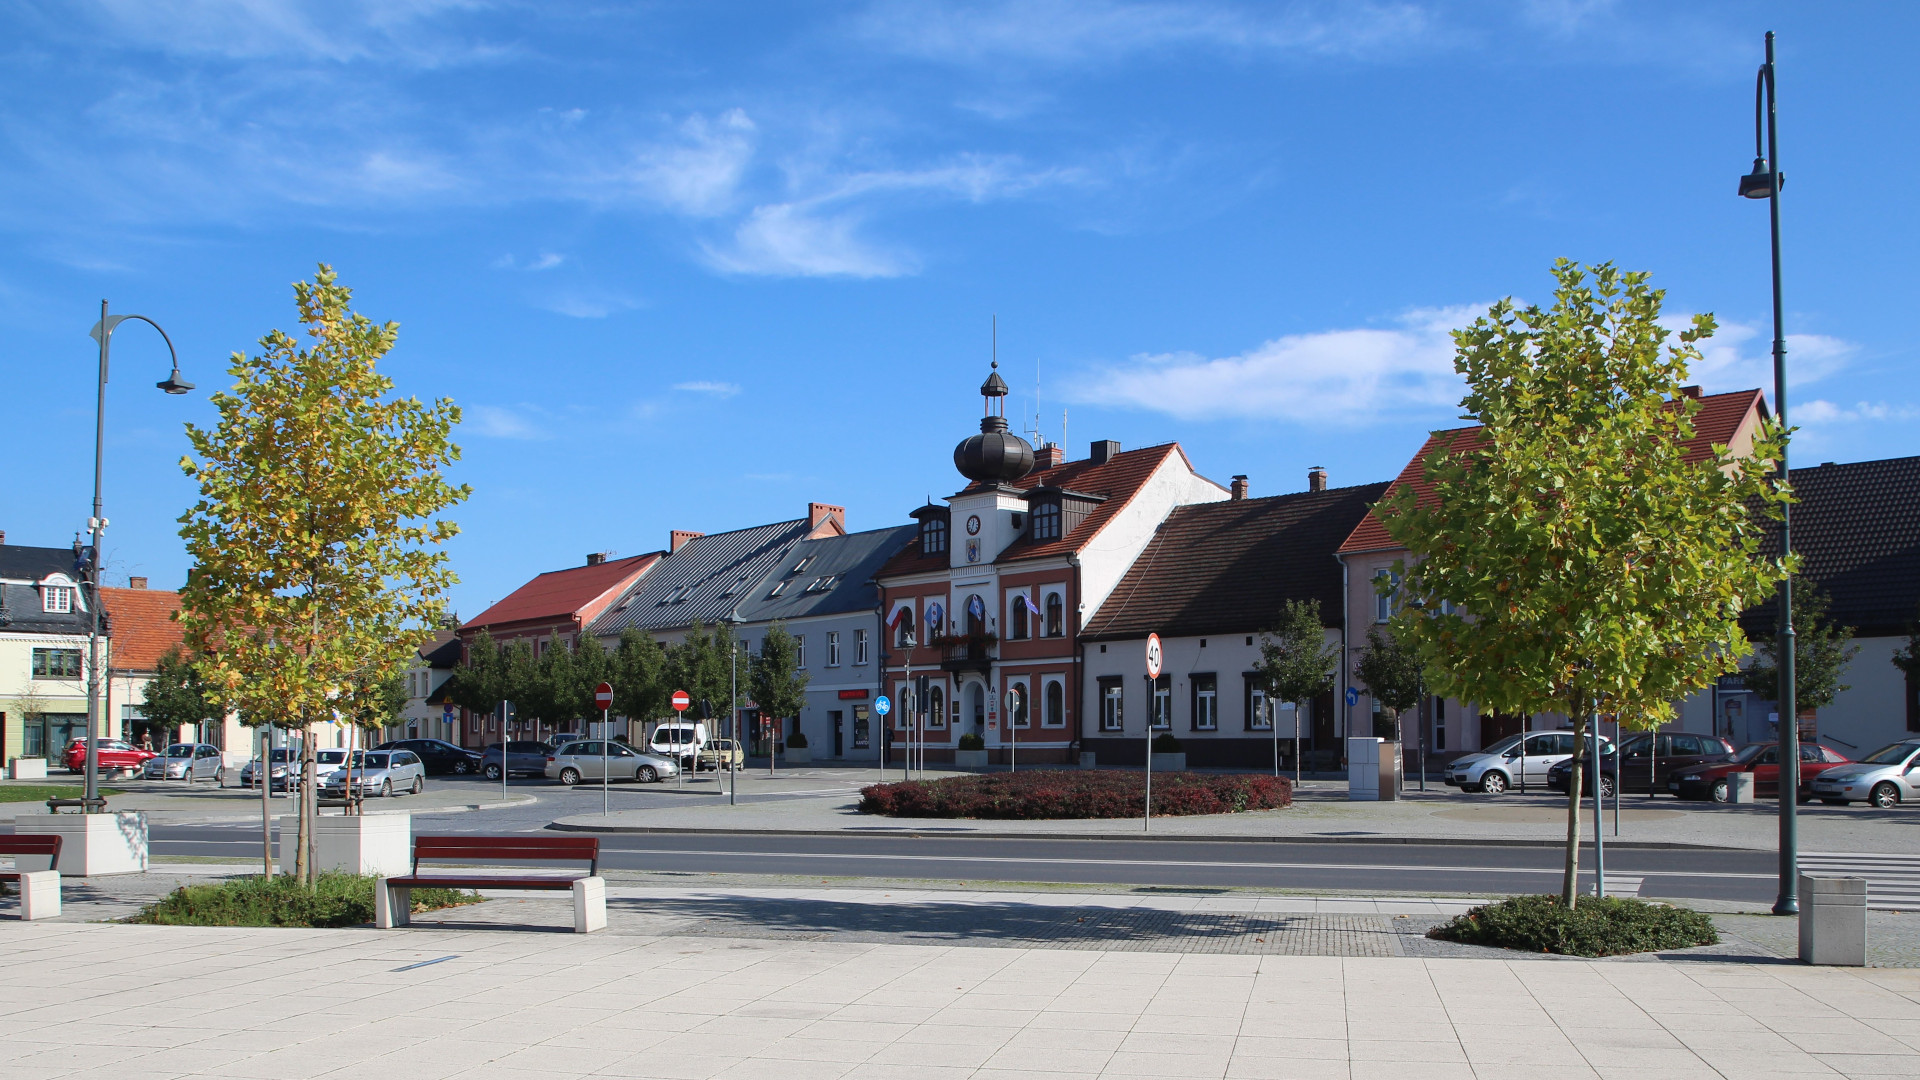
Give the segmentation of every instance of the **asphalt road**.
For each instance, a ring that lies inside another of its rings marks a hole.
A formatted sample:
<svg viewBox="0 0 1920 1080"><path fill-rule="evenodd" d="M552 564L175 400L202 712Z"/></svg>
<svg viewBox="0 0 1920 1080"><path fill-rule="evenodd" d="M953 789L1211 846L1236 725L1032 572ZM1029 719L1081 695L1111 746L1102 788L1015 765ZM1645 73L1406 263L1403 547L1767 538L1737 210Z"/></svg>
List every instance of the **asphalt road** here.
<svg viewBox="0 0 1920 1080"><path fill-rule="evenodd" d="M1555 848L1494 845L1017 839L946 836L816 836L725 834L618 834L602 836L602 864L605 868L703 873L1023 882L1095 883L1184 888L1264 887L1360 894L1395 892L1444 895L1554 891L1558 888L1562 853ZM1773 856L1762 851L1612 850L1607 859L1610 880L1640 878L1640 895L1771 903L1774 893ZM233 825L155 825L151 833L153 854L256 858L260 846L257 828ZM416 818L416 832L505 832L489 812Z"/></svg>

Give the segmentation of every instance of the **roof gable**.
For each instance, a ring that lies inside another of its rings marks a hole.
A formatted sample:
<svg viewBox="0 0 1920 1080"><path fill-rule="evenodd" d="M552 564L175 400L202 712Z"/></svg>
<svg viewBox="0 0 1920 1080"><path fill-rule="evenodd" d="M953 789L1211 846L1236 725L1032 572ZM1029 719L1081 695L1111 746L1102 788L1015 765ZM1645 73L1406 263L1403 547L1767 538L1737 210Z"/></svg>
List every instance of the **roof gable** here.
<svg viewBox="0 0 1920 1080"><path fill-rule="evenodd" d="M179 593L169 590L101 588L104 609L109 619L111 647L110 666L115 671L150 671L155 669L160 658L184 642L184 629L173 617L180 607Z"/></svg>
<svg viewBox="0 0 1920 1080"><path fill-rule="evenodd" d="M611 599L611 595L650 569L663 556L656 552L540 574L463 625L462 630L475 630L522 622L545 620L556 621L581 615L590 620L597 612L594 602Z"/></svg>
<svg viewBox="0 0 1920 1080"><path fill-rule="evenodd" d="M1797 501L1792 508L1794 549L1803 562L1799 577L1813 581L1832 597L1829 619L1855 628L1859 636L1900 636L1920 614L1920 456L1792 469L1790 477ZM1752 636L1770 636L1775 623L1774 605L1769 601L1748 610L1742 621ZM1761 551L1771 558L1780 553L1780 522L1768 520Z"/></svg>

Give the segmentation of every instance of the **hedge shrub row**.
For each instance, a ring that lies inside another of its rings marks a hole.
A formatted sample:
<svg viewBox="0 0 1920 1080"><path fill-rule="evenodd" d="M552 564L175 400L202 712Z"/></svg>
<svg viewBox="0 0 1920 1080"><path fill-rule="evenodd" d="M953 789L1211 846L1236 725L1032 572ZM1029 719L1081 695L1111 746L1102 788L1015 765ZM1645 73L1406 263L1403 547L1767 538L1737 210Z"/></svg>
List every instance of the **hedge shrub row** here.
<svg viewBox="0 0 1920 1080"><path fill-rule="evenodd" d="M312 891L301 886L290 876L233 878L218 883L183 886L128 918L128 922L170 925L264 927L348 927L373 922L373 877L330 872L320 874ZM482 898L476 893L438 888L412 890L412 911L419 912L476 902Z"/></svg>
<svg viewBox="0 0 1920 1080"><path fill-rule="evenodd" d="M1027 820L1133 817L1142 813L1145 773L1108 770L1035 770L1008 773L993 773L872 785L862 790L861 812L898 817ZM1289 779L1257 774L1202 775L1184 772L1154 775L1152 812L1156 815L1214 814L1278 808L1291 805L1291 785Z"/></svg>
<svg viewBox="0 0 1920 1080"><path fill-rule="evenodd" d="M1608 956L1718 944L1719 938L1710 918L1701 912L1630 898L1580 899L1572 912L1564 908L1558 895L1524 895L1477 907L1427 932L1429 937L1463 943L1586 957Z"/></svg>

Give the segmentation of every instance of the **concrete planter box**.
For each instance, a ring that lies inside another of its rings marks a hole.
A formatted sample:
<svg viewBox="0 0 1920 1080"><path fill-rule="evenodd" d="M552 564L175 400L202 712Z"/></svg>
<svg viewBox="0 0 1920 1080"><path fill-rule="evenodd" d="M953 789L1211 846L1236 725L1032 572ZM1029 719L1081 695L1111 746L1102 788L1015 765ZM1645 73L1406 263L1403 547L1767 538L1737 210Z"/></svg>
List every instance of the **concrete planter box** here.
<svg viewBox="0 0 1920 1080"><path fill-rule="evenodd" d="M410 872L412 835L410 813L343 816L320 816L314 820L314 857L316 870L369 875L398 876ZM279 865L282 873L292 874L297 853L298 819L296 815L284 815L279 818Z"/></svg>
<svg viewBox="0 0 1920 1080"><path fill-rule="evenodd" d="M47 762L41 758L16 758L8 765L8 775L10 779L18 780L33 779L43 779L47 777Z"/></svg>
<svg viewBox="0 0 1920 1080"><path fill-rule="evenodd" d="M811 747L798 747L786 746L784 750L784 762L790 765L812 763Z"/></svg>
<svg viewBox="0 0 1920 1080"><path fill-rule="evenodd" d="M1168 772L1185 771L1187 767L1185 753L1157 753L1151 753L1151 766L1154 772Z"/></svg>
<svg viewBox="0 0 1920 1080"><path fill-rule="evenodd" d="M954 750L953 755L953 763L956 768L985 768L988 764L988 750Z"/></svg>
<svg viewBox="0 0 1920 1080"><path fill-rule="evenodd" d="M59 835L62 839L58 866L25 865L46 860L20 857L20 870L57 869L62 876L88 876L144 872L148 870L149 851L147 818L140 812L116 812L100 814L64 814L20 817L15 820L15 833L29 835Z"/></svg>

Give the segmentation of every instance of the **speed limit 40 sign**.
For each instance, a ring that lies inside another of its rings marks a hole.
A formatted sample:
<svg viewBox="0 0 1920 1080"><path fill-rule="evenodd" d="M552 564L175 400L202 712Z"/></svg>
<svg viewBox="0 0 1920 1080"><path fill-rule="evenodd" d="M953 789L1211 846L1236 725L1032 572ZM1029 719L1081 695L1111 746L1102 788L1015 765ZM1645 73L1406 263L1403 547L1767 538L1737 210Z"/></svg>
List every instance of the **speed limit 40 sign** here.
<svg viewBox="0 0 1920 1080"><path fill-rule="evenodd" d="M1157 679L1161 672L1163 656L1161 642L1156 633L1151 633L1148 638L1145 651L1146 661L1146 670L1149 678Z"/></svg>

